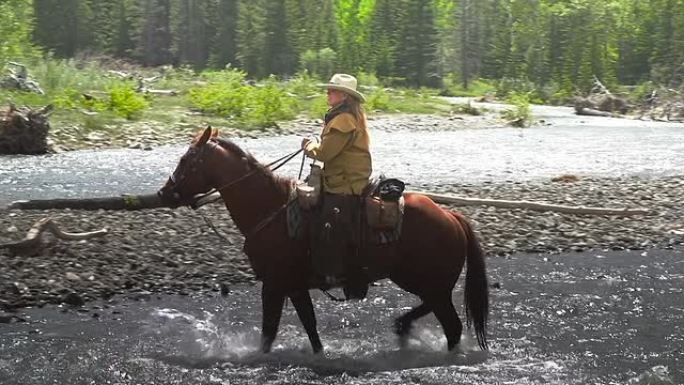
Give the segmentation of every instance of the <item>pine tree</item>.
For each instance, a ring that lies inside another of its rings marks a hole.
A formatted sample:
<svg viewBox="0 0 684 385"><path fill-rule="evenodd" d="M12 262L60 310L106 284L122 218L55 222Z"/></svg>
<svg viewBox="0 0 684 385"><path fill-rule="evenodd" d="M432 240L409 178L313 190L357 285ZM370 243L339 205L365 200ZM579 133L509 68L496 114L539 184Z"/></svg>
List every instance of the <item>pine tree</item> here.
<svg viewBox="0 0 684 385"><path fill-rule="evenodd" d="M431 0L406 0L401 3L406 10L402 19L397 58L397 65L398 73L406 79L407 84L415 86L426 86L439 87L442 82L437 69L438 65L437 45L438 40Z"/></svg>
<svg viewBox="0 0 684 385"><path fill-rule="evenodd" d="M182 64L189 64L196 68L200 69L205 67L209 58L209 45L211 41L211 35L207 21L207 16L205 10L206 1L196 0L175 0L172 14L173 24L172 32L175 50L175 57L178 62Z"/></svg>
<svg viewBox="0 0 684 385"><path fill-rule="evenodd" d="M34 32L34 36L38 44L55 53L59 57L73 57L81 50L88 48L92 42L93 36L91 21L92 17L88 2L76 0L34 0L34 6L36 26Z"/></svg>
<svg viewBox="0 0 684 385"><path fill-rule="evenodd" d="M292 51L290 42L288 39L288 24L285 0L267 0L264 11L265 21L263 24L264 38L264 50L262 56L264 74L268 75L272 74L283 75L294 72L294 67L296 60Z"/></svg>
<svg viewBox="0 0 684 385"><path fill-rule="evenodd" d="M370 33L369 42L371 50L371 54L369 58L373 70L378 76L385 77L393 75L395 71L395 67L398 35L397 32L399 28L398 23L401 18L401 10L393 0L376 0L371 23L370 24Z"/></svg>
<svg viewBox="0 0 684 385"><path fill-rule="evenodd" d="M242 68L251 76L263 76L264 68L262 61L262 54L264 51L264 28L265 18L261 2L262 0L241 0L239 4L238 19L237 59L240 63Z"/></svg>
<svg viewBox="0 0 684 385"><path fill-rule="evenodd" d="M238 15L238 0L218 0L215 8L215 12L210 13L209 16L214 15L213 23L214 36L211 43L210 56L210 63L213 67L222 68L229 64L233 66L237 66L237 41Z"/></svg>
<svg viewBox="0 0 684 385"><path fill-rule="evenodd" d="M145 65L151 66L155 66L172 63L173 59L171 51L172 38L170 26L170 15L171 7L170 0L139 0L140 16L140 26L136 44L137 56Z"/></svg>

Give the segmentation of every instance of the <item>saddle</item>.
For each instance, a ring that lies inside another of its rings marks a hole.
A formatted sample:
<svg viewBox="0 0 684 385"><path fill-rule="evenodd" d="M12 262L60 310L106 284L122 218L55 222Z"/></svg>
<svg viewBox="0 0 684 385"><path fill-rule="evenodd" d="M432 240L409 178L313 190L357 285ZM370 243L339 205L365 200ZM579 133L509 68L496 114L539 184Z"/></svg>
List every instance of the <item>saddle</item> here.
<svg viewBox="0 0 684 385"><path fill-rule="evenodd" d="M326 287L343 286L347 298L365 298L369 280L366 271L371 263L366 251L370 246L389 244L398 240L401 230L404 205L403 195L404 183L397 179L379 177L371 180L361 196L322 194L319 201L313 203L310 197L315 196L308 185L303 189L297 188L292 198L297 201L288 208L288 229L290 237L302 240L308 232L311 245L311 255L314 271L328 282L318 286Z"/></svg>

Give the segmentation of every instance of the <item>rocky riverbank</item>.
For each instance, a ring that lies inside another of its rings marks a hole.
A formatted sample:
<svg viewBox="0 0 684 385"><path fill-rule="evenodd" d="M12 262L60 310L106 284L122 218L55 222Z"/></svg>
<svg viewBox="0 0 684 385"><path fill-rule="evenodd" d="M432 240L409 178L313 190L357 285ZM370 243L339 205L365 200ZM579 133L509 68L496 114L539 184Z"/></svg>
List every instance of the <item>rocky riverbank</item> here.
<svg viewBox="0 0 684 385"><path fill-rule="evenodd" d="M136 212L84 211L14 211L0 210L0 242L21 240L34 222L47 216L53 216L66 231L80 232L107 228L111 232L103 238L74 242L56 240L38 256L16 256L0 249L0 308L8 309L62 302L79 305L91 300L123 295L135 298L146 298L155 293L192 294L219 291L228 292L231 284L255 281L242 250L242 238L233 225L228 212L220 205L205 206L201 211L215 223L227 240L220 239L210 228L200 214L184 208L175 210L163 209ZM546 212L478 206L456 208L471 219L489 257L502 257L519 252L552 253L571 250L582 251L593 249L599 254L605 249L641 249L668 248L684 244L684 209L680 203L684 192L684 176L655 179L628 178L618 179L582 179L576 182L487 183L476 185L432 185L429 191L480 198L525 200L559 204L631 208L644 207L651 211L651 215L628 217L600 216L583 216Z"/></svg>

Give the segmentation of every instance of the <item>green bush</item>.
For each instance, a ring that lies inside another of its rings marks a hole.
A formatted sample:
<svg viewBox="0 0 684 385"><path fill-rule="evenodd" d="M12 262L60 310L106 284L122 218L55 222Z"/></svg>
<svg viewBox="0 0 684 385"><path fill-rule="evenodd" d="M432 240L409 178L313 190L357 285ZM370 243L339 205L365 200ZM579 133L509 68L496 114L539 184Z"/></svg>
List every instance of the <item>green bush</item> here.
<svg viewBox="0 0 684 385"><path fill-rule="evenodd" d="M391 104L392 106L390 95L382 88L378 88L365 97L367 98L365 107L367 111L389 111L392 109Z"/></svg>
<svg viewBox="0 0 684 385"><path fill-rule="evenodd" d="M134 87L124 84L116 85L109 89L109 94L108 109L114 112L119 116L123 117L130 120L139 117L143 110L145 110L149 105L148 101L142 96L135 92Z"/></svg>
<svg viewBox="0 0 684 385"><path fill-rule="evenodd" d="M522 93L512 92L507 99L508 103L512 104L514 108L503 111L502 116L514 126L525 127L531 123L532 119L532 115L530 105L530 96L526 93Z"/></svg>
<svg viewBox="0 0 684 385"><path fill-rule="evenodd" d="M273 126L277 120L292 119L296 114L296 98L286 92L284 88L272 78L261 84L253 86L243 84L244 72L230 70L228 71L212 72L204 74L206 78L210 80L210 84L189 90L188 98L191 105L205 112L233 119L237 122L253 127L262 127Z"/></svg>
<svg viewBox="0 0 684 385"><path fill-rule="evenodd" d="M252 87L248 92L249 105L243 112L238 120L248 126L262 128L276 125L277 121L288 120L292 119L296 116L295 107L295 99L288 95L278 85L275 81L270 81L262 87Z"/></svg>
<svg viewBox="0 0 684 385"><path fill-rule="evenodd" d="M288 92L302 98L307 98L316 96L325 92L323 88L318 85L323 82L311 75L306 69L297 73L284 84L286 92Z"/></svg>
<svg viewBox="0 0 684 385"><path fill-rule="evenodd" d="M308 116L312 118L319 119L323 118L329 107L327 103L327 98L324 94L311 100L308 106L307 112Z"/></svg>
<svg viewBox="0 0 684 385"><path fill-rule="evenodd" d="M360 72L357 74L358 86L362 88L366 87L367 88L371 88L382 87L381 83L377 76L374 73Z"/></svg>

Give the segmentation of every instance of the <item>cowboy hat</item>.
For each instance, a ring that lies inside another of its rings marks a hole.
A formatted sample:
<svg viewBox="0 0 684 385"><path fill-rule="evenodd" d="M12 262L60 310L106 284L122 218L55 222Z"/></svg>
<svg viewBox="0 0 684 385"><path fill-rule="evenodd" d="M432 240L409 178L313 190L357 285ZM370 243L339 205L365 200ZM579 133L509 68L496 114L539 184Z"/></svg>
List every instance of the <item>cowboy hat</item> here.
<svg viewBox="0 0 684 385"><path fill-rule="evenodd" d="M331 78L329 82L325 84L321 84L321 86L331 89L338 90L346 93L356 98L361 102L365 102L365 96L361 93L356 90L357 86L357 80L354 76L346 74L334 74Z"/></svg>

